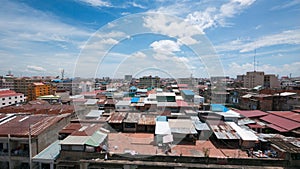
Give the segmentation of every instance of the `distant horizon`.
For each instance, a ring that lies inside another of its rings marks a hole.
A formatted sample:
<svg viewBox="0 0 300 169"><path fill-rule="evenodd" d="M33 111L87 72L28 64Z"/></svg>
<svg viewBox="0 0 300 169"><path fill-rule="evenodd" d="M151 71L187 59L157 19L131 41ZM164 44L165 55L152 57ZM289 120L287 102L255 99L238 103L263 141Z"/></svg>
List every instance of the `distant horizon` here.
<svg viewBox="0 0 300 169"><path fill-rule="evenodd" d="M79 76L86 77L103 76L116 77L128 73L138 76L158 71L165 76L174 77L184 76L207 77L218 75L225 75L233 78L248 71L263 71L267 74L300 77L300 23L297 18L300 18L300 0L288 0L284 1L276 0L269 1L243 0L199 1L188 0L184 1L177 0L171 1L143 1L139 0L131 1L93 0L48 1L26 0L3 0L0 9L0 42L0 74L4 75L11 70L15 76L47 75L56 76L60 75L60 71L64 68L66 77Z"/></svg>
<svg viewBox="0 0 300 169"><path fill-rule="evenodd" d="M100 79L107 78L107 77L111 79L125 79L125 74L123 77L119 77L113 78L108 76L96 77L71 77L65 76L64 79L72 79L76 78L89 79ZM12 75L14 76L11 76L16 78L29 77L29 78L36 77L53 77L53 79L61 79L60 77L56 78L58 76L48 75L35 75L19 76L15 76L13 73ZM228 77L232 79L236 79L238 77L232 77L228 76L224 75L226 76L220 76L202 77L197 77L193 76L192 78L202 79L209 79L213 77L224 77L224 78ZM300 76L294 76L286 75L284 76L279 76L278 79L281 79L282 77L295 78L300 78ZM146 76L133 77L131 78L135 79L147 76L151 76L149 75L144 75ZM160 78L167 79L173 79L170 77L164 77L158 76ZM184 78L191 78L191 77L186 76L188 77L178 77L175 79ZM9 77L9 75L7 74L5 75L0 75L0 76L5 77ZM275 74L266 74L264 71L265 75L273 75L278 76ZM247 72L243 73L245 74L239 74L242 75L246 75ZM150 75L153 77L154 77L158 75ZM255 71L258 72L264 72L262 71ZM254 71L250 71L248 72L252 72Z"/></svg>

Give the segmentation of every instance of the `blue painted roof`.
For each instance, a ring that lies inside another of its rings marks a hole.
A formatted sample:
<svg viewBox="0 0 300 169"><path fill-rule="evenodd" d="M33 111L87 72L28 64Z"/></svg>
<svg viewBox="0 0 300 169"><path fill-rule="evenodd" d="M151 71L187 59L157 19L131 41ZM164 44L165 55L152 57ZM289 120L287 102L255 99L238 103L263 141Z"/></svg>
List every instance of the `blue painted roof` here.
<svg viewBox="0 0 300 169"><path fill-rule="evenodd" d="M134 97L131 99L131 103L137 103L138 102L140 98L138 97Z"/></svg>
<svg viewBox="0 0 300 169"><path fill-rule="evenodd" d="M185 96L186 95L194 96L196 94L191 90L181 90Z"/></svg>
<svg viewBox="0 0 300 169"><path fill-rule="evenodd" d="M52 82L59 83L63 81L59 79L53 79Z"/></svg>
<svg viewBox="0 0 300 169"><path fill-rule="evenodd" d="M227 112L228 110L229 109L224 106L225 105L219 104L211 104L211 111L222 112Z"/></svg>
<svg viewBox="0 0 300 169"><path fill-rule="evenodd" d="M156 121L167 121L167 117L165 116L157 116L156 119Z"/></svg>

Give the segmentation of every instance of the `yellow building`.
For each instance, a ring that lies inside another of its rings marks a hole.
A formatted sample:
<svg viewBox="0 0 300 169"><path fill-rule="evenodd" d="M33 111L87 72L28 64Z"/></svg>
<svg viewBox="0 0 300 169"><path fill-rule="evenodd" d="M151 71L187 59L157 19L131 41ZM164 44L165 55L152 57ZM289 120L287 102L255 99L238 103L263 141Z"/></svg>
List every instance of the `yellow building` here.
<svg viewBox="0 0 300 169"><path fill-rule="evenodd" d="M56 88L50 84L41 83L41 82L39 83L33 83L29 85L28 90L28 101L32 100L36 100L38 97L46 95L51 95L55 93Z"/></svg>

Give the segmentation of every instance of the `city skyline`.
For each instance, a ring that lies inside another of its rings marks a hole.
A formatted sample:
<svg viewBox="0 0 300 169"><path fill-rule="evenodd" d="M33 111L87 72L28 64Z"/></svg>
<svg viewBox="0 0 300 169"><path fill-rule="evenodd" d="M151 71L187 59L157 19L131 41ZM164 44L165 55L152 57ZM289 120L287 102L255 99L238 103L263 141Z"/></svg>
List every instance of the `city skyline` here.
<svg viewBox="0 0 300 169"><path fill-rule="evenodd" d="M233 77L254 70L253 59L256 58L256 70L281 76L300 76L300 62L299 58L300 48L300 22L295 18L299 18L300 1L296 0L288 1L267 1L243 0L220 1L216 2L206 1L195 2L191 1L131 1L127 2L117 1L86 0L68 1L28 1L3 1L0 12L1 45L0 50L1 63L0 74L5 75L10 69L15 76L42 75L60 75L60 70L64 69L67 77L72 77L78 61L91 42L93 35L99 35L102 28L109 27L114 23L139 14L156 13L177 17L183 21L192 25L198 29L197 33L206 38L209 46L214 49L216 57L222 66L220 75ZM122 36L127 37L121 31L109 34L103 43L113 45L107 60L102 68L101 74L97 74L98 70L94 70L94 76L124 77L127 72L109 70L114 64L119 68L126 68L132 65L139 65L142 59L148 62L148 68L153 69L143 72L150 75L153 70L162 72L169 77L179 77L179 75L162 71L156 67L156 63L163 63L167 71L175 68L172 64L164 64L163 59L167 63L171 59L178 63L184 63L185 75L192 74L196 77L208 77L212 75L207 69L207 63L195 60L199 59L190 49L188 45L183 45L180 41L169 36L174 34L178 35L187 31L178 26L178 30L171 32L164 31L160 34L147 34L136 36L129 36L127 40L117 40ZM158 20L144 19L144 25L165 25L160 17ZM90 73L83 74L82 76L93 77ZM155 56L162 53L169 57ZM132 74L140 75L134 69ZM159 27L166 30L166 27ZM103 39L104 34L100 34ZM152 60L147 59L151 56ZM124 58L133 58L128 60ZM117 76L116 72L121 74Z"/></svg>

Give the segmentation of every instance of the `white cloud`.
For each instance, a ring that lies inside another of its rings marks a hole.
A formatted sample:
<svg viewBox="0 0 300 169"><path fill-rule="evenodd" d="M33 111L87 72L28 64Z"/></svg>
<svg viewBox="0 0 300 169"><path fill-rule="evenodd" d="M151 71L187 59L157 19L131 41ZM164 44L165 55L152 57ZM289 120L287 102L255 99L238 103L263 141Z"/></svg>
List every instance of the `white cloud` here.
<svg viewBox="0 0 300 169"><path fill-rule="evenodd" d="M292 30L284 31L280 33L266 36L262 37L255 41L248 43L244 44L240 50L240 52L247 52L255 50L257 48L267 47L270 46L282 44L300 44L300 29L296 30Z"/></svg>
<svg viewBox="0 0 300 169"><path fill-rule="evenodd" d="M51 15L51 14L36 10L24 4L15 3L7 1L2 5L6 7L0 7L0 29L2 33L0 36L0 40L2 47L9 48L18 48L22 49L31 48L32 46L28 47L29 43L38 41L39 42L55 42L56 44L61 43L67 43L67 45L79 45L83 39L87 39L91 34L91 32L66 24L62 22L58 21L56 17Z"/></svg>
<svg viewBox="0 0 300 169"><path fill-rule="evenodd" d="M133 52L132 57L137 58L146 58L147 57L145 53L139 51L134 53Z"/></svg>
<svg viewBox="0 0 300 169"><path fill-rule="evenodd" d="M178 43L171 40L159 40L161 41L156 41L151 44L150 47L152 47L155 52L160 53L166 54L169 55L173 54L173 52L177 52L180 51L180 47Z"/></svg>
<svg viewBox="0 0 300 169"><path fill-rule="evenodd" d="M214 13L216 12L216 8L212 7L210 8L208 8L203 11L196 11L190 14L186 17L186 20L190 22L191 24L196 25L197 25L202 32L204 32L204 30L213 26L216 24L215 21L216 17L215 19Z"/></svg>
<svg viewBox="0 0 300 169"><path fill-rule="evenodd" d="M299 6L300 4L300 0L293 0L291 1L286 3L286 1L281 1L285 4L278 5L271 8L271 10L280 10L288 8L295 6Z"/></svg>
<svg viewBox="0 0 300 169"><path fill-rule="evenodd" d="M181 19L162 14L158 14L152 15L150 13L150 15L144 18L144 27L149 28L152 32L161 34L176 38L177 39L181 42L182 42L188 45L196 43L198 42L192 37L195 35L200 35L204 33L189 23L182 20Z"/></svg>
<svg viewBox="0 0 300 169"><path fill-rule="evenodd" d="M33 65L28 65L27 68L28 71L41 72L47 71L46 70L46 69L42 67Z"/></svg>
<svg viewBox="0 0 300 169"><path fill-rule="evenodd" d="M240 13L245 9L250 6L256 1L254 0L232 0L227 3L223 4L219 7L215 6L216 7L208 7L205 9L200 11L195 11L187 15L186 20L195 25L201 30L204 32L206 28L207 29L212 27L223 26L227 26L230 24L226 22L227 18L231 18Z"/></svg>
<svg viewBox="0 0 300 169"><path fill-rule="evenodd" d="M109 2L101 0L78 0L80 1L95 7L111 7L112 6Z"/></svg>
<svg viewBox="0 0 300 169"><path fill-rule="evenodd" d="M161 41L156 41L151 44L150 46L153 50L154 52L153 57L158 60L164 60L171 59L169 58L175 56L175 52L179 52L180 50L180 45L178 43L171 40L159 40Z"/></svg>
<svg viewBox="0 0 300 169"><path fill-rule="evenodd" d="M285 44L296 45L300 44L300 29L296 29L298 30L290 30L284 31L280 33L264 36L257 39L249 42L249 39L244 40L240 39L235 40L230 42L222 43L224 44L216 45L215 48L219 51L230 51L239 50L241 53L248 52L252 51L259 48L267 47L277 45L281 45Z"/></svg>
<svg viewBox="0 0 300 169"><path fill-rule="evenodd" d="M133 2L131 3L133 7L141 8L142 9L146 9L146 7L142 5L135 2Z"/></svg>

